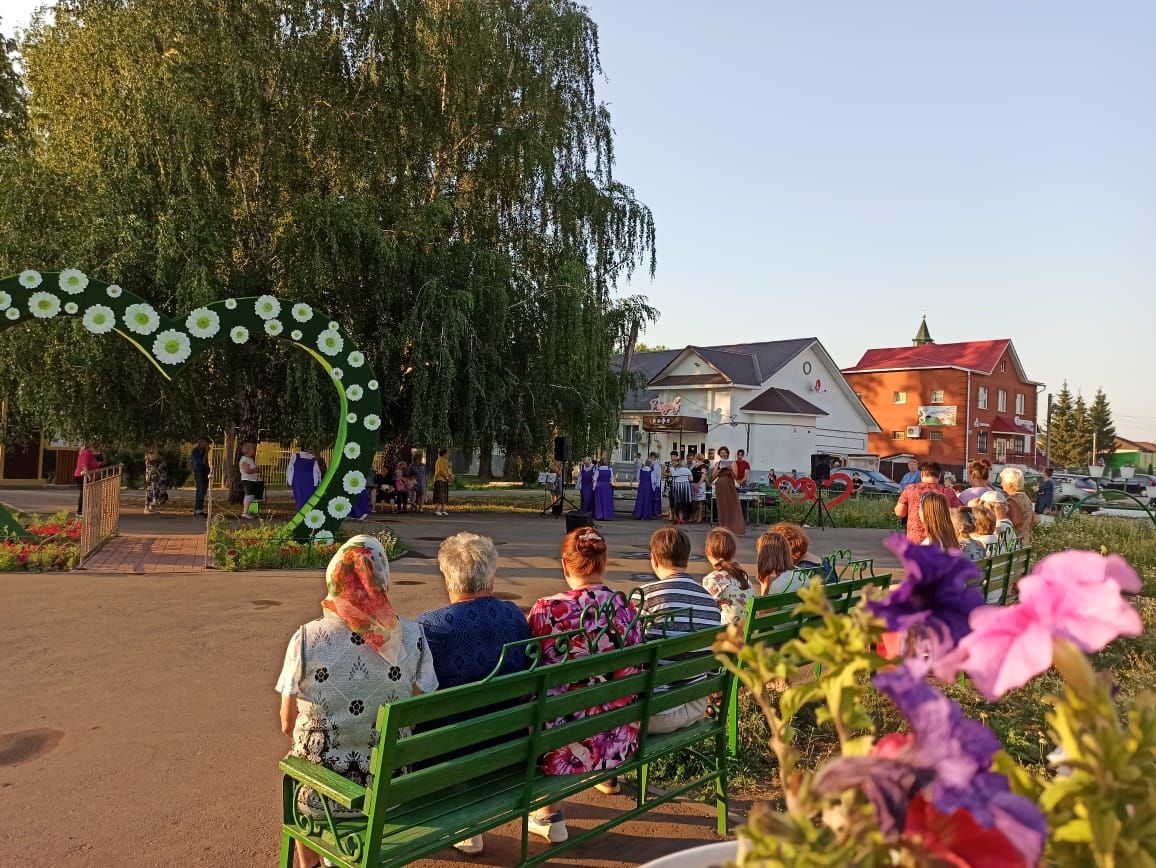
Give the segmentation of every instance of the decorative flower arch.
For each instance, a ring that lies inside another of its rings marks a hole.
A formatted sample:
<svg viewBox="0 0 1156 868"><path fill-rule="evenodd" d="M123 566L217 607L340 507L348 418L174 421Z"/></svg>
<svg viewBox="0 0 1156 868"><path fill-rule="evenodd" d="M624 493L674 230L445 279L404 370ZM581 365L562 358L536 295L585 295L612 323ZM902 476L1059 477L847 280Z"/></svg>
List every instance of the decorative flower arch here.
<svg viewBox="0 0 1156 868"><path fill-rule="evenodd" d="M146 301L114 284L106 284L73 268L58 272L26 271L0 280L0 331L25 321L77 317L89 332L100 335L115 332L139 349L167 380L179 375L200 353L217 343L244 344L259 335L285 339L310 354L325 369L339 397L340 411L333 460L312 498L285 524L284 533L302 539L331 542L356 499L367 487L379 438L382 404L375 373L345 330L309 305L268 295L227 299L199 307L177 319L169 319ZM331 496L327 491L336 479L341 490Z"/></svg>

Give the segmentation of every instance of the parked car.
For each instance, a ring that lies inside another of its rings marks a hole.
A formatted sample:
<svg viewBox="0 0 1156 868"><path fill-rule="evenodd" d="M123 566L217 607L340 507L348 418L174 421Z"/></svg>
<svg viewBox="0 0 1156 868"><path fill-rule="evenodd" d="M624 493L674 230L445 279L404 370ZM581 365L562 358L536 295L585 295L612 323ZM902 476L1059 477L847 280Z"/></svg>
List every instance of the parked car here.
<svg viewBox="0 0 1156 868"><path fill-rule="evenodd" d="M856 492L892 495L897 496L901 490L900 486L878 471L842 467L836 469L832 473L844 473L851 477ZM833 490L841 490L846 486L842 480L836 480L829 486Z"/></svg>
<svg viewBox="0 0 1156 868"><path fill-rule="evenodd" d="M1100 492L1095 479L1088 476L1062 473L1055 473L1053 479L1055 485L1054 502L1058 504L1067 502L1083 500L1091 495L1096 495Z"/></svg>
<svg viewBox="0 0 1156 868"><path fill-rule="evenodd" d="M1126 492L1152 505L1156 505L1156 474L1135 473L1130 479L1119 476L1106 480L1101 480L1101 487L1103 488Z"/></svg>

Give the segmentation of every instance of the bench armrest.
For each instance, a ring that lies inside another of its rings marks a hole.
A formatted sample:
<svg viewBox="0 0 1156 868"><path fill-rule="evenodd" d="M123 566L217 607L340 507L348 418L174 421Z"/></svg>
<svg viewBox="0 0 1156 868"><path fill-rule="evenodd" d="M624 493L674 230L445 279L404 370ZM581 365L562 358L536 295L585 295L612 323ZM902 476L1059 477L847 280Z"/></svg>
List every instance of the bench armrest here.
<svg viewBox="0 0 1156 868"><path fill-rule="evenodd" d="M362 810L365 802L366 790L361 786L339 774L322 766L299 757L288 756L280 761L279 768L284 774L306 785L320 794L349 809Z"/></svg>

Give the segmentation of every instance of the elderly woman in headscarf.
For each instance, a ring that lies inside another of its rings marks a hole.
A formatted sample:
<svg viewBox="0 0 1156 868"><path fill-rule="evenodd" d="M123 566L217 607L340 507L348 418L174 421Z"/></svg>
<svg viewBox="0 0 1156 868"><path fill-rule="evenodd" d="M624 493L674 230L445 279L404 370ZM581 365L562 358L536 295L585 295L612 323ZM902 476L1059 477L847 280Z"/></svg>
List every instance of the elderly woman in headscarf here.
<svg viewBox="0 0 1156 868"><path fill-rule="evenodd" d="M293 743L290 754L324 766L360 784L367 784L377 707L438 689L434 664L421 625L396 615L389 599L390 571L385 549L375 537L360 535L350 538L334 555L326 571L327 595L321 604L322 616L301 626L290 639L276 689L281 695L281 727ZM317 817L325 814L318 795L304 788L298 798L299 809ZM308 868L319 865L319 856L297 842L298 865ZM350 816L350 812L331 805L336 816Z"/></svg>

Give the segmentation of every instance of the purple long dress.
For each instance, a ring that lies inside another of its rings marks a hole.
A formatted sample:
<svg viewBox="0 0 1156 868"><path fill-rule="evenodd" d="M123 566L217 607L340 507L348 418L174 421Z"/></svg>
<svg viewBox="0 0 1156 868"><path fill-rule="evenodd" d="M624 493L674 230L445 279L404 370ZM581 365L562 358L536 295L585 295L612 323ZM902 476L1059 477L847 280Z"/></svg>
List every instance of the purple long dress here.
<svg viewBox="0 0 1156 868"><path fill-rule="evenodd" d="M638 480L638 487L633 517L639 520L649 520L654 518L657 512L657 493L652 481L652 468L648 465L644 465L639 469Z"/></svg>
<svg viewBox="0 0 1156 868"><path fill-rule="evenodd" d="M580 503L581 511L593 516L595 507L594 500L594 487L593 489L594 478L597 471L595 466L592 465L588 468L581 466L579 473L579 485Z"/></svg>
<svg viewBox="0 0 1156 868"><path fill-rule="evenodd" d="M598 484L594 491L594 520L610 521L615 519L613 492L613 469L606 465L600 465L597 470L597 478Z"/></svg>
<svg viewBox="0 0 1156 868"><path fill-rule="evenodd" d="M350 515L355 519L359 519L370 514L372 511L369 486L358 494L353 503Z"/></svg>
<svg viewBox="0 0 1156 868"><path fill-rule="evenodd" d="M294 500L298 510L302 509L317 488L315 480L316 457L305 457L299 452L294 454L293 463L293 477L291 485Z"/></svg>

